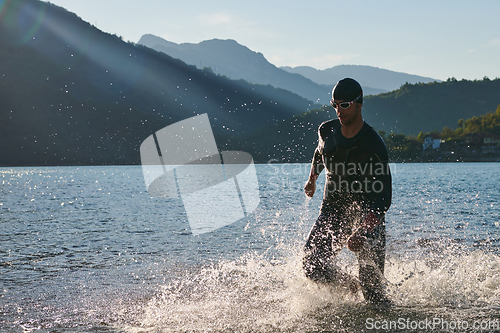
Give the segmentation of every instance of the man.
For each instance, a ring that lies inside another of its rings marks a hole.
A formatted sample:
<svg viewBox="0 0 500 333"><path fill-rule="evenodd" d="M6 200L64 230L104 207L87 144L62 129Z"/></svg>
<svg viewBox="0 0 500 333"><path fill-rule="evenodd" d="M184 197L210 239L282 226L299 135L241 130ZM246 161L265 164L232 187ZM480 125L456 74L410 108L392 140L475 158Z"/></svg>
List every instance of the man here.
<svg viewBox="0 0 500 333"><path fill-rule="evenodd" d="M358 82L350 78L345 78L337 83L332 92L332 105L336 111L338 119L328 121L321 124L318 131L319 141L313 157L309 178L304 188L306 195L312 198L316 189L316 180L323 169L326 169L326 180L323 200L318 219L311 230L305 245L304 268L307 277L319 283L329 283L334 282L350 285L351 291L356 291L357 283L345 274L340 274L330 262L338 254L347 243L348 249L356 253L359 266L359 279L365 300L375 303L387 302L382 284L385 259L385 213L390 207L392 194L391 175L389 170L387 149L381 137L363 120L361 112L363 100L363 92Z"/></svg>

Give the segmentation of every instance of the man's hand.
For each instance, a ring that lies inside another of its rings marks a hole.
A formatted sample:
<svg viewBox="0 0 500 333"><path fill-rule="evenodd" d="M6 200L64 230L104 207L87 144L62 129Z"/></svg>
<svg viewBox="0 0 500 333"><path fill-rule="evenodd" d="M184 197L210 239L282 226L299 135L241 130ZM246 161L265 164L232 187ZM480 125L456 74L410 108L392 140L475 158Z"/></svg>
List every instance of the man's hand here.
<svg viewBox="0 0 500 333"><path fill-rule="evenodd" d="M366 236L365 236L367 232L372 230L380 223L380 219L371 211L365 218L358 229L349 237L347 244L349 250L354 252L358 252L363 248L365 240L366 240Z"/></svg>
<svg viewBox="0 0 500 333"><path fill-rule="evenodd" d="M357 229L359 230L350 236L347 243L348 249L353 252L357 252L361 250L363 248L366 237L362 234L366 231Z"/></svg>
<svg viewBox="0 0 500 333"><path fill-rule="evenodd" d="M317 176L310 176L307 182L304 187L305 194L309 197L313 197L314 194L316 189L316 182Z"/></svg>

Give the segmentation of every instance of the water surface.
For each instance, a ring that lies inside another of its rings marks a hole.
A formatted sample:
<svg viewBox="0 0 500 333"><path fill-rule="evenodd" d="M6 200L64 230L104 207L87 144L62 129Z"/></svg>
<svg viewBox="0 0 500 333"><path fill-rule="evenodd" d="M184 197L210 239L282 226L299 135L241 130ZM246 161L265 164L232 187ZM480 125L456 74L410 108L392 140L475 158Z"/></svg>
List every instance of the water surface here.
<svg viewBox="0 0 500 333"><path fill-rule="evenodd" d="M316 218L321 200L321 184L313 200L306 198L301 190L310 167L305 164L256 165L260 187L260 204L254 212L240 221L210 233L193 236L181 201L153 198L146 193L141 167L98 167L0 168L0 332L313 332L317 331L348 332L374 332L374 324L399 324L399 328L385 331L403 331L427 320L440 320L440 325L466 325L470 329L500 321L500 163L446 163L440 164L390 164L393 175L393 204L387 215L388 242L385 278L394 306L378 308L365 303L361 294L354 296L340 287L317 286L306 279L301 270L301 250L308 232ZM340 255L338 264L347 272L357 275L356 258L345 249Z"/></svg>

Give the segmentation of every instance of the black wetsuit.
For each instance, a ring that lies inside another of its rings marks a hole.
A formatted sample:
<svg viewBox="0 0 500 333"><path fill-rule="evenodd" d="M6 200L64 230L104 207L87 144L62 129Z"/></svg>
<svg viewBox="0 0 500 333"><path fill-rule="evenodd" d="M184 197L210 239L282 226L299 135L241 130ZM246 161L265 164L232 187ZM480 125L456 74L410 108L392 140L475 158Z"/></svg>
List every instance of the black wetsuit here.
<svg viewBox="0 0 500 333"><path fill-rule="evenodd" d="M328 283L338 279L336 272L329 262L346 244L348 239L369 212L374 212L381 222L366 235L367 239L362 250L357 253L359 268L359 276L364 296L368 301L379 302L384 298L382 284L380 280L384 270L385 254L385 213L391 204L392 190L387 150L381 137L365 122L361 130L352 138L346 138L342 135L340 120L332 120L323 123L318 129L319 143L313 158L312 165L317 176L326 168L326 181L323 200L319 216L308 237L305 247L304 267L306 275L314 281Z"/></svg>

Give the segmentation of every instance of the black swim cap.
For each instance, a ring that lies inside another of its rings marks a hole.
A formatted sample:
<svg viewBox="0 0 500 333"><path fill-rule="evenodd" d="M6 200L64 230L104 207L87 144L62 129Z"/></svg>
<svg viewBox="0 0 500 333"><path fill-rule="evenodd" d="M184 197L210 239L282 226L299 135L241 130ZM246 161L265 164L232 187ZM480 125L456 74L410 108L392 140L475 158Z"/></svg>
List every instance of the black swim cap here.
<svg viewBox="0 0 500 333"><path fill-rule="evenodd" d="M332 99L337 100L354 101L357 97L362 95L355 101L359 103L363 103L362 89L359 83L355 80L351 78L344 78L338 82L335 86L332 91Z"/></svg>

